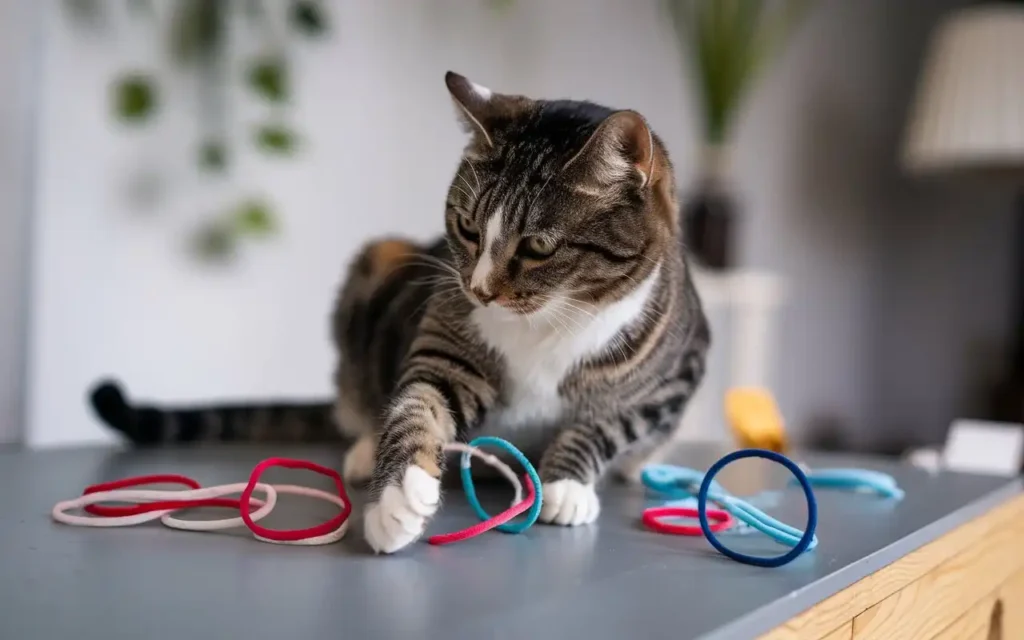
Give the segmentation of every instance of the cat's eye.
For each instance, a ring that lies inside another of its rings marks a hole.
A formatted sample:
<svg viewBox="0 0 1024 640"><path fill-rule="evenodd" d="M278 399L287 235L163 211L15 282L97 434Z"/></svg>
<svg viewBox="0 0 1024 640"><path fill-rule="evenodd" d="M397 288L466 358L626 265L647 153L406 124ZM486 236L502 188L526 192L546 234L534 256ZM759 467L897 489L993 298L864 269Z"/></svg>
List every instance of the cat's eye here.
<svg viewBox="0 0 1024 640"><path fill-rule="evenodd" d="M535 260L543 260L553 255L558 246L556 242L544 236L529 236L521 241L517 250L520 255L525 258Z"/></svg>
<svg viewBox="0 0 1024 640"><path fill-rule="evenodd" d="M457 220L457 226L460 233L463 237L471 242L477 242L479 239L479 229L476 223L470 218L464 215L458 215Z"/></svg>

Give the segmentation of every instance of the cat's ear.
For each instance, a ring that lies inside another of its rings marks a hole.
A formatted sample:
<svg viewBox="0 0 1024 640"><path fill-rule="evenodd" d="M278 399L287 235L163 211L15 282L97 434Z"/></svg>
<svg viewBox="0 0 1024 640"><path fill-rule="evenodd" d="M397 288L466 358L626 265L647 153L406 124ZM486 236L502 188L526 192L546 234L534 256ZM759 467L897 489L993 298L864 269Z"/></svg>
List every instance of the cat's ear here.
<svg viewBox="0 0 1024 640"><path fill-rule="evenodd" d="M510 120L523 111L528 105L530 100L522 96L500 94L478 84L459 74L448 71L445 77L446 84L457 110L460 120L479 146L486 148L494 146L496 131L502 123Z"/></svg>
<svg viewBox="0 0 1024 640"><path fill-rule="evenodd" d="M565 169L573 171L582 188L586 190L602 190L633 177L639 178L641 187L649 186L656 170L656 152L652 133L643 116L633 110L621 110L610 115L601 123L580 152L568 162Z"/></svg>

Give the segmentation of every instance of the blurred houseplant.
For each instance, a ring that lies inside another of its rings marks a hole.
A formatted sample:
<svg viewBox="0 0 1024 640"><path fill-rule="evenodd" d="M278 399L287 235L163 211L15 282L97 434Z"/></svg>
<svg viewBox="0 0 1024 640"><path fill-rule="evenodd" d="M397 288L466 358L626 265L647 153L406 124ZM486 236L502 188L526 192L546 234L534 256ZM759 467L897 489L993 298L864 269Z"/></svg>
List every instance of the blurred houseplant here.
<svg viewBox="0 0 1024 640"><path fill-rule="evenodd" d="M684 239L700 264L709 269L720 270L732 267L736 212L735 202L730 192L728 166L734 124L740 107L760 73L778 54L814 0L663 0L667 6L684 61L692 66L692 77L696 87L702 114L702 144L698 181L682 199Z"/></svg>
<svg viewBox="0 0 1024 640"><path fill-rule="evenodd" d="M240 147L247 144L261 153L283 157L293 155L299 146L300 135L286 119L293 89L286 43L289 36L315 38L328 32L327 3L315 0L192 0L65 0L66 13L80 25L102 32L112 12L124 10L139 28L156 30L167 42L169 55L178 68L195 78L200 108L200 137L195 147L195 161L200 172L223 175L229 171ZM215 215L196 232L196 247L205 258L224 258L233 254L238 244L247 238L270 235L278 226L277 215L265 199L250 194L241 196L236 204ZM161 105L161 93L169 83L153 69L133 69L120 74L111 82L110 101L112 116L126 125L141 126L152 122ZM232 140L228 111L232 82L245 83L246 94L266 104L268 116L248 133L248 140ZM260 52L244 62L244 72L232 78L227 38L235 20L247 21L244 37L260 39L253 48ZM270 19L269 11L285 11L284 29Z"/></svg>

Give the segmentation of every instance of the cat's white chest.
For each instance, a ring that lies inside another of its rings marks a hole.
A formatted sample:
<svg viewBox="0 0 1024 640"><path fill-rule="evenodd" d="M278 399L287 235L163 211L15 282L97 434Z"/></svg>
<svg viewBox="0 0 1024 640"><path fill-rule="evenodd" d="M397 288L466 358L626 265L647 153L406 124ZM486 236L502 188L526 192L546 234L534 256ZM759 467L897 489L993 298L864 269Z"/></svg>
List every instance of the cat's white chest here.
<svg viewBox="0 0 1024 640"><path fill-rule="evenodd" d="M489 414L484 430L490 433L523 427L539 428L557 422L566 412L569 404L559 391L563 381L584 360L602 352L617 338L620 331L642 314L656 278L656 272L629 295L602 309L584 308L577 303L556 304L541 310L527 318L494 306L474 309L471 318L483 340L502 355L506 366L501 405Z"/></svg>
<svg viewBox="0 0 1024 640"><path fill-rule="evenodd" d="M489 427L514 427L526 424L550 423L560 418L566 406L558 390L561 382L583 354L578 353L568 341L565 334L539 326L531 326L517 318L496 318L491 309L480 309L474 318L484 340L503 355L506 367L501 404L492 414Z"/></svg>

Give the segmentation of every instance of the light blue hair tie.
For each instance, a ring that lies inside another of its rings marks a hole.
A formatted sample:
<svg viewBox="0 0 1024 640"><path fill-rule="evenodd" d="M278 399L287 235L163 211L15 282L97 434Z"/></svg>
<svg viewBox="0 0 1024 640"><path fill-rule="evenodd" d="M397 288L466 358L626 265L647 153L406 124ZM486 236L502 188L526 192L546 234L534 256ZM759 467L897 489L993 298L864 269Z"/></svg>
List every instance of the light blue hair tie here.
<svg viewBox="0 0 1024 640"><path fill-rule="evenodd" d="M491 436L480 436L468 443L470 447L481 448L487 446L497 447L512 455L524 468L534 486L535 498L534 502L525 515L525 519L517 522L510 522L497 526L497 530L507 533L517 534L524 531L534 524L539 517L543 501L542 492L542 484L538 474L533 466L522 452L506 440ZM460 473L463 488L469 504L481 521L486 521L492 517L481 506L477 496L472 478L471 467L471 455L464 451L461 456Z"/></svg>
<svg viewBox="0 0 1024 640"><path fill-rule="evenodd" d="M875 493L883 497L896 500L901 500L905 494L892 476L878 471L848 468L832 468L834 469L807 470L807 479L812 485L817 487L849 490L859 492Z"/></svg>

